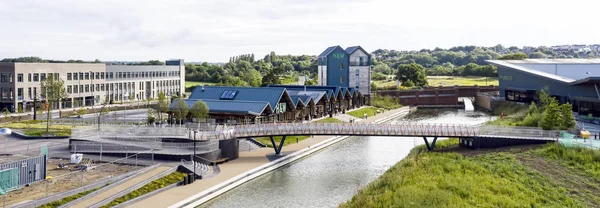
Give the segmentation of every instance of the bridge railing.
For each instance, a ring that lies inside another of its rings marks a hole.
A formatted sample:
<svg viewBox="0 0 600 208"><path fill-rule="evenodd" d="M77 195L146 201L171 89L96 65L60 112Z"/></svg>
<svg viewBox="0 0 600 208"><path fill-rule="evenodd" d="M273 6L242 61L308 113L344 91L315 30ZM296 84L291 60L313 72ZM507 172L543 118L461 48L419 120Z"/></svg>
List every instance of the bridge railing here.
<svg viewBox="0 0 600 208"><path fill-rule="evenodd" d="M235 126L233 131L236 137L247 137L273 135L300 135L304 134L308 135L312 134L335 135L371 135L394 136L475 136L479 134L478 129L473 126L446 124L412 124L408 123L392 124L381 124L335 123L310 123L308 124L271 124L243 125Z"/></svg>

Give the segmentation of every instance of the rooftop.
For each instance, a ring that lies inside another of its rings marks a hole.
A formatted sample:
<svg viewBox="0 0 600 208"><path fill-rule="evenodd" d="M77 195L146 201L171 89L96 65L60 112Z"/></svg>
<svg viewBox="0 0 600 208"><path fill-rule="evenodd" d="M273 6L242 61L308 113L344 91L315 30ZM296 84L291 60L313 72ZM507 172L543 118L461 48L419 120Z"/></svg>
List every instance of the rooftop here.
<svg viewBox="0 0 600 208"><path fill-rule="evenodd" d="M499 61L514 64L600 64L600 59L526 59L522 60L491 60L487 61L490 62L495 61L493 62Z"/></svg>
<svg viewBox="0 0 600 208"><path fill-rule="evenodd" d="M487 62L496 65L527 73L532 75L549 79L571 85L591 83L597 83L600 76L600 59L527 59L523 60L487 60Z"/></svg>

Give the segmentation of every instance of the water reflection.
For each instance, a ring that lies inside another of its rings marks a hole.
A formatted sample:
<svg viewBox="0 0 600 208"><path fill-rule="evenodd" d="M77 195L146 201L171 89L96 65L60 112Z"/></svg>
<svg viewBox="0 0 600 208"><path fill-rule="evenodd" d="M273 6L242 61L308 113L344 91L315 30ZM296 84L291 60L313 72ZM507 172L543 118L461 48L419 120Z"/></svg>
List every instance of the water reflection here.
<svg viewBox="0 0 600 208"><path fill-rule="evenodd" d="M393 165L406 156L414 146L423 143L422 138L370 137L352 137L301 160L273 171L244 184L206 203L201 207L324 207L333 207L350 199L360 189L377 178ZM406 117L393 122L445 123L462 124L478 124L489 120L491 116L480 112L466 112L455 109L427 109L417 111Z"/></svg>

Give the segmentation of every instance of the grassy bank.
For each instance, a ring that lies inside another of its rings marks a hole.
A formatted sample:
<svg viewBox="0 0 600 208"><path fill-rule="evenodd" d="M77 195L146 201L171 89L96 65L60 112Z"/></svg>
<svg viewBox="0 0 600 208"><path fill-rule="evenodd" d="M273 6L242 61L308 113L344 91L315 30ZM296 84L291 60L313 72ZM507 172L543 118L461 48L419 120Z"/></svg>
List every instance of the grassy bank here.
<svg viewBox="0 0 600 208"><path fill-rule="evenodd" d="M178 182L182 181L186 174L181 172L174 172L170 174L159 179L155 180L140 188L135 190L128 194L118 198L114 200L106 205L102 206L102 208L109 208L120 204L135 198L167 186Z"/></svg>
<svg viewBox="0 0 600 208"><path fill-rule="evenodd" d="M344 123L344 122L336 118L330 117L328 117L326 118L312 122L315 123Z"/></svg>
<svg viewBox="0 0 600 208"><path fill-rule="evenodd" d="M290 144L294 144L301 141L306 139L310 137L308 136L288 136L284 142L284 146L286 146ZM256 140L272 148L273 146L269 137L257 137ZM274 138L276 145L279 145L282 138L282 136L275 136ZM298 140L296 140L296 137L298 137Z"/></svg>
<svg viewBox="0 0 600 208"><path fill-rule="evenodd" d="M379 108L371 107L365 107L363 108L349 112L347 112L347 114L358 118L362 118L364 114L367 114L369 118L375 115L378 109Z"/></svg>
<svg viewBox="0 0 600 208"><path fill-rule="evenodd" d="M498 77L483 77L461 76L427 76L428 84L430 86L456 86L454 85L463 86L472 86L476 85L481 86L487 86L491 85L498 86Z"/></svg>
<svg viewBox="0 0 600 208"><path fill-rule="evenodd" d="M215 85L215 83L207 82L190 81L187 81L186 79L185 83L185 87L200 86L204 84L204 85L208 86Z"/></svg>
<svg viewBox="0 0 600 208"><path fill-rule="evenodd" d="M413 150L410 155L395 165L383 175L363 189L349 201L339 207L593 207L600 203L600 197L596 195L600 189L600 178L598 178L600 167L600 152L581 149L569 149L553 144L538 146L507 148L493 151L477 150L465 150L456 147L457 139L438 142L437 147L451 146L445 150L428 152L421 146Z"/></svg>

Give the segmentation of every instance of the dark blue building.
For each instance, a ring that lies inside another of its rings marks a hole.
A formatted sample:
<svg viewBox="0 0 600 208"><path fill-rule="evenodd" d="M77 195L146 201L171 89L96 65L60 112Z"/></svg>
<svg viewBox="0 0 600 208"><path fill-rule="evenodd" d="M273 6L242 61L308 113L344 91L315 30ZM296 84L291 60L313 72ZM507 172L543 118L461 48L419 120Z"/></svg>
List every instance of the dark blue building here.
<svg viewBox="0 0 600 208"><path fill-rule="evenodd" d="M370 54L360 46L354 46L344 49L339 46L331 46L321 53L318 57L318 86L336 86L346 88L356 88L360 93L368 98L370 95L370 82L371 60Z"/></svg>
<svg viewBox="0 0 600 208"><path fill-rule="evenodd" d="M600 83L600 59L526 59L524 60L491 60L487 61L498 67L500 97L501 96L510 101L527 102L537 101L537 92L546 88L549 94L555 97L559 102L564 103L568 102L573 104L573 110L581 115L586 115L591 114L595 116L600 116L600 93L598 87Z"/></svg>

